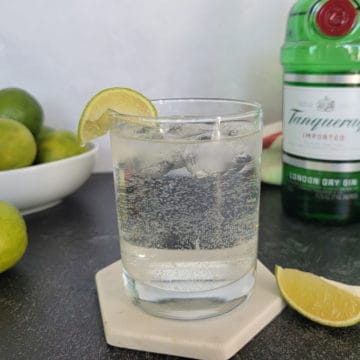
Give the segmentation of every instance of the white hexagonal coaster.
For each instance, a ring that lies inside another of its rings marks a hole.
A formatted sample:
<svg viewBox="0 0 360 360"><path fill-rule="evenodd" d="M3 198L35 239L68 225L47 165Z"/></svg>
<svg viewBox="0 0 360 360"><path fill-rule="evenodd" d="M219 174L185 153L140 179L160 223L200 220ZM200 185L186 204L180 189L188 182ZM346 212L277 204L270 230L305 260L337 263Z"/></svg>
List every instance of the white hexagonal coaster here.
<svg viewBox="0 0 360 360"><path fill-rule="evenodd" d="M257 273L255 289L249 300L226 314L208 319L191 321L171 320L159 318L149 315L133 304L126 295L121 275L122 271L122 261L118 261L99 271L96 275L96 283L106 339L107 343L113 346L198 359L211 360L227 360L238 351L282 311L285 306L278 292L273 274L258 260Z"/></svg>

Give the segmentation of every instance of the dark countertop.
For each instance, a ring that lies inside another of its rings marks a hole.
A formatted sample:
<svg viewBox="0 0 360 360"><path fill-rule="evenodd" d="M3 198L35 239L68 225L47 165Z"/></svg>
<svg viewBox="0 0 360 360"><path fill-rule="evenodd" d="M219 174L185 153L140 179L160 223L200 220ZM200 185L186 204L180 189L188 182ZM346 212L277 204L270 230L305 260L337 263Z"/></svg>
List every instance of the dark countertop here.
<svg viewBox="0 0 360 360"><path fill-rule="evenodd" d="M95 286L94 276L97 271L119 259L119 249L112 178L112 174L94 174L82 188L55 207L25 217L28 228L29 246L23 259L12 269L0 275L0 360L38 360L83 359L160 360L181 359L174 357L116 348L106 345ZM305 223L290 218L282 213L279 188L263 185L261 202L259 248L259 259L272 271L276 263L284 267L294 267L313 272L336 280L360 285L360 224L337 227ZM342 329L327 328L310 322L287 307L283 312L238 353L232 360L305 359L317 359L335 360L360 359L360 325Z"/></svg>

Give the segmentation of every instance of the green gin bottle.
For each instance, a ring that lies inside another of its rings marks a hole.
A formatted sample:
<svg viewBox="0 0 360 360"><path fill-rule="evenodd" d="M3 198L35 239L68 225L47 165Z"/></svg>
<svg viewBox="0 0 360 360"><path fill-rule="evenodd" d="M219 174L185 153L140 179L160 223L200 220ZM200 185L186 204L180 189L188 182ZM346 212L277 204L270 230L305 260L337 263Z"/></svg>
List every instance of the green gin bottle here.
<svg viewBox="0 0 360 360"><path fill-rule="evenodd" d="M291 10L288 19L286 39L281 51L281 60L284 70L283 107L283 170L282 201L284 210L291 215L305 219L310 219L333 223L342 223L360 220L360 0L298 0Z"/></svg>

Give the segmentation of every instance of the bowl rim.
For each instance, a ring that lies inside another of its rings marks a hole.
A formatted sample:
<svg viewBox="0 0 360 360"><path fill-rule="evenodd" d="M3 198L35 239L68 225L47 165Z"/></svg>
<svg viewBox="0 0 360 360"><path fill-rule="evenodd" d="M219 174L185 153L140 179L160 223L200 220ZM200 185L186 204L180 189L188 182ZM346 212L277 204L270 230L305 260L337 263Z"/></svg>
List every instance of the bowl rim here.
<svg viewBox="0 0 360 360"><path fill-rule="evenodd" d="M25 171L29 172L31 171L35 171L38 169L48 168L55 167L60 164L65 162L68 163L74 161L76 161L81 158L85 158L93 156L98 152L99 146L99 145L95 143L90 142L85 145L90 148L86 151L86 152L66 158L45 163L35 164L30 165L28 166L15 169L3 170L0 171L0 176L3 175L13 174L20 173Z"/></svg>

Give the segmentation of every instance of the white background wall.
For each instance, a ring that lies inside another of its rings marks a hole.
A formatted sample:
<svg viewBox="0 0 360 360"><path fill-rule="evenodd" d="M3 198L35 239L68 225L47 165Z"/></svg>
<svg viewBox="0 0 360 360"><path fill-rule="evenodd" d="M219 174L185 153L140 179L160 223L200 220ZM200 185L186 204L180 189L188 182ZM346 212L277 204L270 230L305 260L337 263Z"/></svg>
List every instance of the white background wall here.
<svg viewBox="0 0 360 360"><path fill-rule="evenodd" d="M59 0L0 0L1 17L0 26L0 88L11 86L24 88L34 95L42 105L45 113L45 123L51 127L76 130L78 119L85 104L96 92L106 87L121 86L134 88L151 98L192 96L241 98L263 103L266 123L281 120L281 82L282 70L279 60L280 47L283 41L288 13L295 0ZM111 171L111 160L108 137L97 140L100 150L95 171Z"/></svg>

